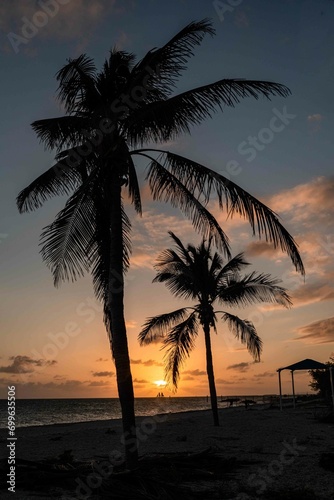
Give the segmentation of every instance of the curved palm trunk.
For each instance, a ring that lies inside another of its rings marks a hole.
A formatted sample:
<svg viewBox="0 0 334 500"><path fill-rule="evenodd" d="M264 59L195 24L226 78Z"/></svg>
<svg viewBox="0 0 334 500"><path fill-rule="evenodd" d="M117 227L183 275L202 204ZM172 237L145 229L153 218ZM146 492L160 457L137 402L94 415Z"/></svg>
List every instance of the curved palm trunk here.
<svg viewBox="0 0 334 500"><path fill-rule="evenodd" d="M123 430L123 438L127 468L132 469L136 467L138 462L138 454L135 419L134 404L134 395L125 323L124 314L124 291L123 268L123 246L122 223L121 200L121 184L114 179L112 183L110 197L110 232L112 236L110 240L109 292L107 316L110 323L111 347L115 361L118 392L121 406Z"/></svg>
<svg viewBox="0 0 334 500"><path fill-rule="evenodd" d="M219 427L219 421L217 399L214 376L212 356L211 346L210 331L210 326L206 321L203 325L204 335L205 335L206 357L206 365L209 384L210 395L212 412L213 414L214 425Z"/></svg>

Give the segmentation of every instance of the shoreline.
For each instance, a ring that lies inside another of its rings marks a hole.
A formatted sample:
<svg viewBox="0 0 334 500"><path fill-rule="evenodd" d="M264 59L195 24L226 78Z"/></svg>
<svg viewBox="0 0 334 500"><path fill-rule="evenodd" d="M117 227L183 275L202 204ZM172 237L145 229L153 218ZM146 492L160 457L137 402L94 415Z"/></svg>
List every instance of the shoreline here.
<svg viewBox="0 0 334 500"><path fill-rule="evenodd" d="M16 430L21 429L40 428L44 428L56 426L61 426L81 424L96 422L107 422L122 421L121 417L117 417L115 418L108 418L88 420L79 421L71 422L61 422L46 424L42 424L24 425L16 426ZM193 409L170 412L159 413L155 414L139 415L136 416L136 420L140 419L147 418L163 415L179 415L191 413L211 412L211 408L206 409ZM245 406L238 406L218 407L218 411L245 410ZM0 427L0 433L8 431L6 426L4 427ZM261 404L256 404L257 407L264 406Z"/></svg>
<svg viewBox="0 0 334 500"><path fill-rule="evenodd" d="M98 423L103 422L120 422L123 420L120 418L104 418L102 419L86 420L74 422L63 422L48 424L33 425L17 426L15 430L21 429L44 428L53 428L57 426L72 426L84 424ZM152 415L140 415L135 417L137 422L138 419L151 418L167 415L179 415L184 413L203 412L212 411L209 409L206 410L188 410L177 412L172 412L160 413ZM0 427L0 432L7 431L7 427Z"/></svg>
<svg viewBox="0 0 334 500"><path fill-rule="evenodd" d="M53 404L51 398L49 406L46 400L42 400L43 404L40 411L40 406L33 404L18 404L16 408L17 417L16 424L16 428L88 422L96 420L113 420L121 418L121 409L119 405L114 405L96 404L94 399L92 404L81 404L79 399L77 405L71 398L69 401L74 404ZM204 398L199 397L195 398L169 398L146 398L138 399L135 412L137 417L142 416L148 416L165 412L178 413L193 411L210 410L210 404L207 400L203 403ZM267 407L275 408L279 405L278 401L267 399L263 396L259 396L255 399L227 398L223 400L218 400L218 406L219 410L234 408L256 407L255 408ZM4 406L0 408L0 431L7 428L7 407ZM284 400L282 405L287 406L292 404L292 401ZM309 404L309 402L305 401L298 404ZM186 403L187 399L191 400L191 404ZM310 401L313 406L315 401ZM199 401L197 404L194 399ZM119 403L118 399L114 400ZM34 400L26 400L30 402Z"/></svg>

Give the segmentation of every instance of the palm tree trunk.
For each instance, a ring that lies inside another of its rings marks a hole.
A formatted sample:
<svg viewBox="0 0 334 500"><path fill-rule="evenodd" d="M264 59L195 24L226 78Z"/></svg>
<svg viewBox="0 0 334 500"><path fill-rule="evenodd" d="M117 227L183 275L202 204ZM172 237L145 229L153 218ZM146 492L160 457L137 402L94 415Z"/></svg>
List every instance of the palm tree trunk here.
<svg viewBox="0 0 334 500"><path fill-rule="evenodd" d="M203 325L204 335L205 335L206 357L206 365L209 384L211 403L212 412L213 414L214 426L219 426L219 421L217 399L214 376L212 354L211 347L210 330L210 326L206 321Z"/></svg>
<svg viewBox="0 0 334 500"><path fill-rule="evenodd" d="M135 419L134 404L134 395L126 330L124 314L124 291L123 268L123 241L122 222L121 199L121 184L114 178L111 184L110 205L110 251L109 286L108 309L110 323L111 337L111 345L112 351L115 361L118 392L121 406L123 430L123 440L125 448L125 454L127 469L134 469L138 464L138 454Z"/></svg>

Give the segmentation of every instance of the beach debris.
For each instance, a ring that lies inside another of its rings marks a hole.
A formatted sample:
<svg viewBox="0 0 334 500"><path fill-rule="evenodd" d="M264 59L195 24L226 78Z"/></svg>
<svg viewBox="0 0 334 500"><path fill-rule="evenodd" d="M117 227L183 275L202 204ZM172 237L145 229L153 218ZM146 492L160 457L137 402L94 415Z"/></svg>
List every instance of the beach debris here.
<svg viewBox="0 0 334 500"><path fill-rule="evenodd" d="M248 409L248 407L252 405L256 405L256 401L250 399L246 399L240 402L243 404L244 404L246 409Z"/></svg>
<svg viewBox="0 0 334 500"><path fill-rule="evenodd" d="M220 402L225 402L229 403L229 406L232 407L234 403L235 404L239 402L240 402L240 398L227 398L223 399L221 398Z"/></svg>

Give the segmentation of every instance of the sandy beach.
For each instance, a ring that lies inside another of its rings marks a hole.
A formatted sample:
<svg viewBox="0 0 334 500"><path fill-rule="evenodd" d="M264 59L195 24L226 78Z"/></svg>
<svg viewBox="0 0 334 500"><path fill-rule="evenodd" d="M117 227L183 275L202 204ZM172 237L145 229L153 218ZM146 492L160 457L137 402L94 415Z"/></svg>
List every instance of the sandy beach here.
<svg viewBox="0 0 334 500"><path fill-rule="evenodd" d="M319 422L314 415L318 410L305 408L278 410L253 407L247 410L243 408L233 408L220 410L220 427L213 427L211 411L198 411L137 418L140 456L168 453L191 452L199 452L210 447L222 453L226 458L233 457L246 462L246 466L236 472L235 478L223 486L226 496L216 497L243 500L262 498L272 498L272 491L279 490L289 491L298 488L308 488L316 493L316 498L327 500L334 498L334 472L320 466L319 461L323 453L334 453L334 428L333 424ZM28 460L40 460L57 457L70 449L75 460L85 461L98 460L107 460L123 451L121 421L114 420L22 428L17 428L16 458ZM38 498L32 493L24 492L17 489L15 496L5 490L1 490L1 499L11 498L29 499ZM6 441L7 431L1 428L1 460L7 457Z"/></svg>

